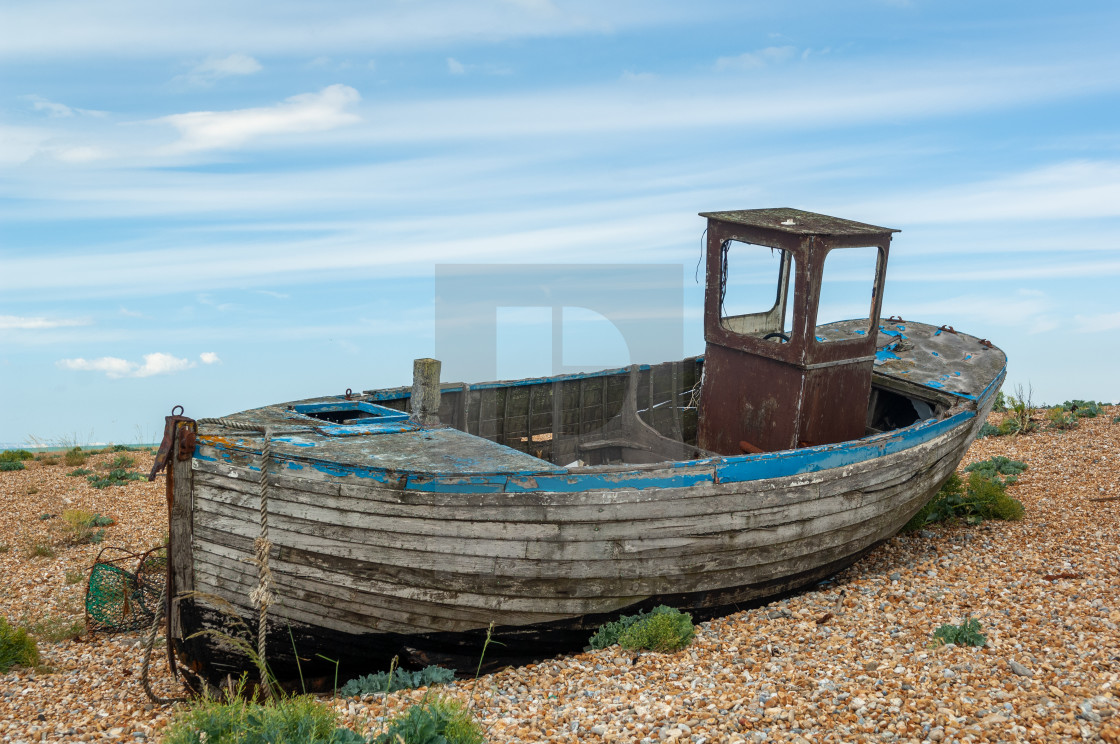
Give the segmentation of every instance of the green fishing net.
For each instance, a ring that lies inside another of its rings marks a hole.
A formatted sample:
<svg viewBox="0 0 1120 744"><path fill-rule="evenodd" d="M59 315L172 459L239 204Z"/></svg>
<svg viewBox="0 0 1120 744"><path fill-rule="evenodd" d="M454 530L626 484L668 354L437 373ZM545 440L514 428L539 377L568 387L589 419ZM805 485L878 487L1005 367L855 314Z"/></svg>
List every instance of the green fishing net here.
<svg viewBox="0 0 1120 744"><path fill-rule="evenodd" d="M117 632L137 629L151 624L158 609L160 597L166 582L167 563L166 550L163 546L141 553L132 553L120 548L107 547L101 551L90 572L85 601L87 628L92 632Z"/></svg>

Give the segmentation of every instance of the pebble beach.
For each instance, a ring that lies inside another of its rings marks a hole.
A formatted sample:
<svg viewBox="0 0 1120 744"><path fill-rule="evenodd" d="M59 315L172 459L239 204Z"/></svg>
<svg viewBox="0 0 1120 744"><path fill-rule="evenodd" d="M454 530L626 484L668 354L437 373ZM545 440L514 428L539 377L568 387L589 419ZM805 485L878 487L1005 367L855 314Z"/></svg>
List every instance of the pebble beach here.
<svg viewBox="0 0 1120 744"><path fill-rule="evenodd" d="M471 705L491 742L1039 742L1120 742L1120 424L1120 405L1073 428L980 439L970 449L961 465L999 455L1026 462L1029 468L1008 491L1026 507L1022 521L937 525L886 541L865 559L821 585L774 603L700 624L693 644L677 653L629 652L613 648L564 656L445 685L437 690ZM26 470L0 473L0 613L12 623L59 630L83 622L85 577L103 544L141 552L164 542L167 525L163 478L96 490L66 465L28 461ZM0 676L0 742L159 741L176 707L151 704L140 685L142 632L39 641L41 669L16 668ZM340 723L370 736L428 691L423 689L354 699L322 698L340 713ZM102 545L67 545L59 516L65 509L83 509L113 518ZM982 647L934 645L934 629L969 618L978 620L988 643ZM152 686L164 697L180 694L160 654L152 664ZM151 466L147 449L134 453L139 471ZM116 454L93 455L85 466L93 470Z"/></svg>

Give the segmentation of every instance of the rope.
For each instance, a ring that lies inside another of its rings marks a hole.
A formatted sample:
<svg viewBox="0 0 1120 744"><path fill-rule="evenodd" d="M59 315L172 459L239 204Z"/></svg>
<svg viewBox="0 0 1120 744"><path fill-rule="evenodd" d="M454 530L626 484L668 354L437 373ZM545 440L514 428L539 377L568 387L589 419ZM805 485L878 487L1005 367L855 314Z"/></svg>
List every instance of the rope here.
<svg viewBox="0 0 1120 744"><path fill-rule="evenodd" d="M143 659L141 669L141 684L148 697L153 703L163 705L187 701L186 697L164 698L156 695L150 686L149 675L150 664L155 640L164 612L167 596L166 587L161 592L158 607L154 614L155 616L145 643Z"/></svg>
<svg viewBox="0 0 1120 744"><path fill-rule="evenodd" d="M271 427L234 421L222 418L197 420L199 424L216 424L230 428L263 433L264 437L261 452L261 474L259 483L260 523L259 535L254 542L255 557L251 560L258 568L258 584L250 593L250 600L258 606L257 665L260 672L260 684L268 697L272 699L273 693L268 677L266 662L267 622L268 609L274 601L273 580L269 560L269 555L272 545L269 539L269 510L268 505L269 487L268 472L271 462L271 445L272 431Z"/></svg>

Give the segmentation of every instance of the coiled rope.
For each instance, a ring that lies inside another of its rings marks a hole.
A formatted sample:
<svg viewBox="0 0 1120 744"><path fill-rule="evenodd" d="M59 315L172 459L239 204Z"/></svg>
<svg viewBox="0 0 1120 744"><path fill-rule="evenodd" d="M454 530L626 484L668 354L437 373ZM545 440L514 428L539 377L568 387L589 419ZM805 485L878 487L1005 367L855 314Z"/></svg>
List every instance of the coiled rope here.
<svg viewBox="0 0 1120 744"><path fill-rule="evenodd" d="M259 483L260 525L259 534L254 543L255 557L250 561L258 567L258 584L250 593L250 599L258 606L257 659L261 687L269 698L274 696L268 676L266 663L267 617L269 607L274 602L273 581L269 560L269 555L272 545L269 539L269 510L268 506L269 484L268 474L271 463L271 449L272 427L247 423L221 418L198 419L197 424L214 424L235 429L263 433L263 445L261 451L261 473Z"/></svg>

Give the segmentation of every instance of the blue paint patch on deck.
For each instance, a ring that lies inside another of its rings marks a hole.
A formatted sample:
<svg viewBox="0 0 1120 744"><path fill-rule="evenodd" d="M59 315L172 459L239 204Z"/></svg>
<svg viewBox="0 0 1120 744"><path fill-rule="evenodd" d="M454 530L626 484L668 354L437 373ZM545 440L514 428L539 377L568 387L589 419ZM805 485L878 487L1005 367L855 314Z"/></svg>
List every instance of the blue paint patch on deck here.
<svg viewBox="0 0 1120 744"><path fill-rule="evenodd" d="M883 362L894 359L899 359L901 358L888 347L877 351L875 354L877 361Z"/></svg>
<svg viewBox="0 0 1120 744"><path fill-rule="evenodd" d="M272 442L279 442L288 444L292 446L301 447L315 447L316 443L299 437L291 436L272 437Z"/></svg>

